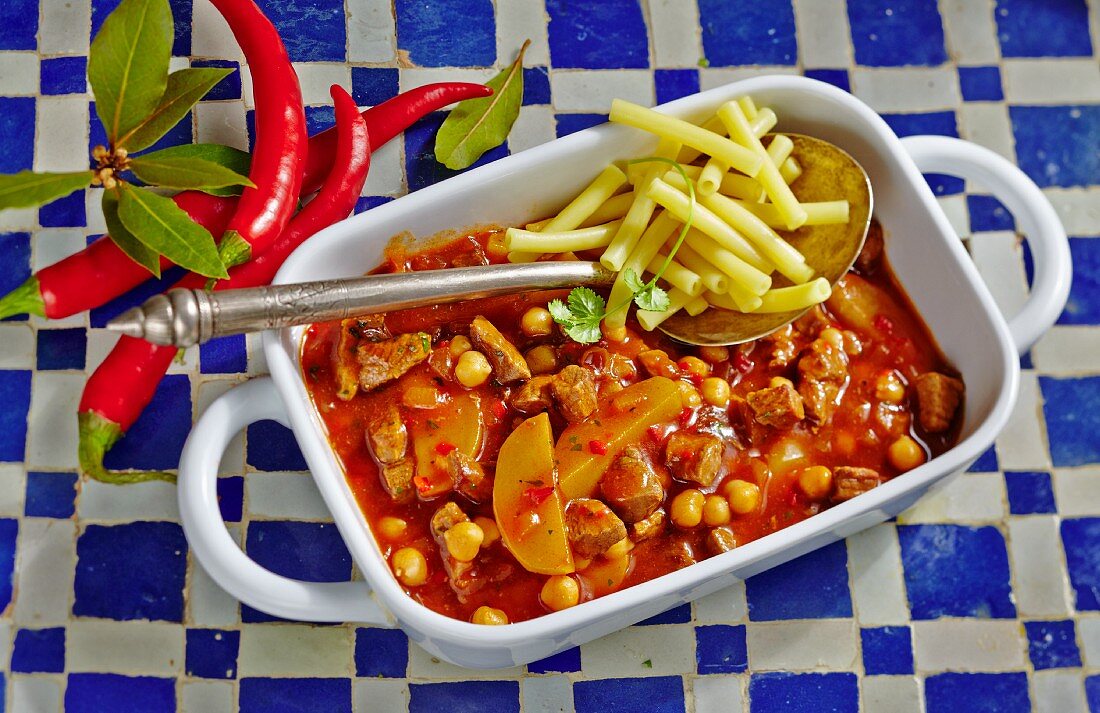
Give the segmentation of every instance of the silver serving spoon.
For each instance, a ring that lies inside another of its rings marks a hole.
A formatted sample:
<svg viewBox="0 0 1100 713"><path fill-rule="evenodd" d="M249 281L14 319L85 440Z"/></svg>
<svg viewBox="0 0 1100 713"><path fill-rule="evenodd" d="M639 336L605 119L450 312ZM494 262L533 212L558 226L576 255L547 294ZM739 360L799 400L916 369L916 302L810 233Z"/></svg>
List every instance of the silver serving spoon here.
<svg viewBox="0 0 1100 713"><path fill-rule="evenodd" d="M188 347L216 337L312 323L390 311L530 291L611 284L616 274L593 262L562 261L461 268L369 276L213 292L190 289L174 289L154 297L108 322L107 328L157 344ZM824 140L788 133L794 144L792 154L802 166L803 173L791 186L801 203L846 197L851 205L848 224L809 226L781 235L802 253L813 270L835 284L850 268L862 248L870 221L872 196L868 175L852 157ZM672 338L689 344L724 345L740 343L764 336L798 318L803 311L753 315L713 307L695 318L680 312L659 327ZM778 275L775 286L786 284Z"/></svg>

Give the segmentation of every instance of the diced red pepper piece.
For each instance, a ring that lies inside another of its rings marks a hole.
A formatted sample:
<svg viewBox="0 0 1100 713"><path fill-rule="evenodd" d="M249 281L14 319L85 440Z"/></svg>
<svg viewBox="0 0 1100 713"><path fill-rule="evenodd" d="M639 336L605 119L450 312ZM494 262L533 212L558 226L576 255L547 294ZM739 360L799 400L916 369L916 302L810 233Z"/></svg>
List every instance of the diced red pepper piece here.
<svg viewBox="0 0 1100 713"><path fill-rule="evenodd" d="M444 456L448 455L452 452L457 449L457 446L451 443L443 441L436 444L435 450L439 455Z"/></svg>
<svg viewBox="0 0 1100 713"><path fill-rule="evenodd" d="M681 426L687 428L693 421L696 413L693 408L684 408L678 416L678 420Z"/></svg>
<svg viewBox="0 0 1100 713"><path fill-rule="evenodd" d="M590 452L597 455L605 455L607 452L607 445L602 441L593 439L589 441L588 446Z"/></svg>
<svg viewBox="0 0 1100 713"><path fill-rule="evenodd" d="M508 407L502 400L497 400L492 403L491 409L494 416L498 421L503 419L508 414Z"/></svg>
<svg viewBox="0 0 1100 713"><path fill-rule="evenodd" d="M893 321L887 316L883 314L878 314L873 319L873 326L879 331L885 334L892 334L895 328Z"/></svg>
<svg viewBox="0 0 1100 713"><path fill-rule="evenodd" d="M742 373L748 373L754 367L754 363L744 352L738 351L734 355L733 364L736 370Z"/></svg>
<svg viewBox="0 0 1100 713"><path fill-rule="evenodd" d="M534 487L526 489L522 495L525 500L532 508L536 508L549 497L554 493L554 486L544 486L542 487Z"/></svg>
<svg viewBox="0 0 1100 713"><path fill-rule="evenodd" d="M419 493L424 494L430 492L432 489L432 483L427 477L418 475L413 478L413 482Z"/></svg>

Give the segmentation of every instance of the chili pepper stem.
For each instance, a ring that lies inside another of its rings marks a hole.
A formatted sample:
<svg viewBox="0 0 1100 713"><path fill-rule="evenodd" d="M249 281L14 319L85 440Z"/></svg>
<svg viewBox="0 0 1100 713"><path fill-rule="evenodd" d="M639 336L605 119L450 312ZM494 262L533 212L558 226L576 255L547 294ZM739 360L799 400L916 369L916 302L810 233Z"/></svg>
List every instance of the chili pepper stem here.
<svg viewBox="0 0 1100 713"><path fill-rule="evenodd" d="M228 230L223 236L219 244L219 256L227 269L247 262L252 257L252 248L249 242L242 237L238 231Z"/></svg>
<svg viewBox="0 0 1100 713"><path fill-rule="evenodd" d="M45 304L42 296L39 282L36 277L32 276L17 288L0 298L0 320L19 314L29 314L41 317L45 317Z"/></svg>
<svg viewBox="0 0 1100 713"><path fill-rule="evenodd" d="M123 434L119 425L93 412L79 412L78 417L78 457L81 472L89 478L102 482L115 485L121 485L159 480L176 483L176 475L168 472L154 471L112 471L105 468L103 463L105 455Z"/></svg>

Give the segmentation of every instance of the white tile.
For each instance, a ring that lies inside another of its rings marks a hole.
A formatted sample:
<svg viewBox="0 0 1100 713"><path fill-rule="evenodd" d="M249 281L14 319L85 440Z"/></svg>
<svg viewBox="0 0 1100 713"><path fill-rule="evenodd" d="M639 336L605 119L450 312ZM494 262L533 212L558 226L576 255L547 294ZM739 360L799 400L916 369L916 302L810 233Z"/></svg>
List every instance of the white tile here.
<svg viewBox="0 0 1100 713"><path fill-rule="evenodd" d="M654 59L653 66L663 68L696 68L703 55L697 4L678 0L648 0L649 26L651 33Z"/></svg>
<svg viewBox="0 0 1100 713"><path fill-rule="evenodd" d="M1089 326L1067 326L1055 325L1032 347L1032 359L1036 369L1045 374L1066 375L1091 374L1100 371L1100 329Z"/></svg>
<svg viewBox="0 0 1100 713"><path fill-rule="evenodd" d="M210 627L223 627L235 625L238 621L238 601L214 582L197 561L192 553L190 557L188 595L186 603L187 609L187 622L192 625ZM231 536L239 545L241 539L239 527L234 525L227 528Z"/></svg>
<svg viewBox="0 0 1100 713"><path fill-rule="evenodd" d="M747 710L745 695L743 690L744 682L744 676L731 676L710 675L698 677L694 680L692 690L694 696L696 713L734 713Z"/></svg>
<svg viewBox="0 0 1100 713"><path fill-rule="evenodd" d="M1041 408L1042 399L1037 377L1033 372L1025 371L1021 373L1020 387L1018 400L1006 426L996 441L996 446L1000 467L1004 470L1045 470L1049 468L1050 463L1043 426L1044 420Z"/></svg>
<svg viewBox="0 0 1100 713"><path fill-rule="evenodd" d="M399 72L399 90L403 92L424 85L439 82L462 82L485 83L500 71L494 67L480 68L452 68L400 67Z"/></svg>
<svg viewBox="0 0 1100 713"><path fill-rule="evenodd" d="M90 374L99 366L115 346L119 338L117 334L104 329L87 329L86 363L85 370Z"/></svg>
<svg viewBox="0 0 1100 713"><path fill-rule="evenodd" d="M1002 473L963 473L954 478L944 486L923 497L917 504L898 516L899 523L907 524L963 521L970 522L985 522L1002 520L1007 511L1005 487Z"/></svg>
<svg viewBox="0 0 1100 713"><path fill-rule="evenodd" d="M952 195L937 197L937 202L948 218L949 222L957 235L962 236L970 235L969 212L966 202L965 195Z"/></svg>
<svg viewBox="0 0 1100 713"><path fill-rule="evenodd" d="M999 44L997 40L991 0L941 0L939 7L950 52L953 58L961 64L983 64L996 63L1000 57Z"/></svg>
<svg viewBox="0 0 1100 713"><path fill-rule="evenodd" d="M390 0L346 0L348 39L348 61L353 62L392 62L396 56L395 40L396 36L395 22Z"/></svg>
<svg viewBox="0 0 1100 713"><path fill-rule="evenodd" d="M24 468L17 464L0 464L0 516L7 517L22 517L24 510L24 501L26 474Z"/></svg>
<svg viewBox="0 0 1100 713"><path fill-rule="evenodd" d="M38 628L68 624L76 563L75 544L76 525L72 520L40 519L24 519L20 525L18 564L16 577L15 622L21 626Z"/></svg>
<svg viewBox="0 0 1100 713"><path fill-rule="evenodd" d="M352 704L354 713L399 713L407 710L408 700L408 682L398 679L357 679L353 681L352 696Z"/></svg>
<svg viewBox="0 0 1100 713"><path fill-rule="evenodd" d="M591 678L614 677L634 677L688 673L695 670L694 633L692 627L678 626L634 626L585 644L581 646L582 666L586 676Z"/></svg>
<svg viewBox="0 0 1100 713"><path fill-rule="evenodd" d="M858 663L857 642L857 628L853 620L802 620L796 621L749 623L746 628L746 636L750 670L803 670L825 668L835 670L852 670Z"/></svg>
<svg viewBox="0 0 1100 713"><path fill-rule="evenodd" d="M153 481L123 485L113 485L89 479L84 481L77 507L77 516L83 521L92 521L179 520L178 493L175 483L160 481Z"/></svg>
<svg viewBox="0 0 1100 713"><path fill-rule="evenodd" d="M697 623L727 623L743 621L747 618L747 606L744 581L738 581L730 586L693 602L694 618Z"/></svg>
<svg viewBox="0 0 1100 713"><path fill-rule="evenodd" d="M95 620L72 620L68 626L66 636L66 670L72 672L118 671L131 675L174 675L182 672L184 665L184 626L177 624L141 621L123 622Z"/></svg>
<svg viewBox="0 0 1100 713"><path fill-rule="evenodd" d="M234 686L232 682L224 681L184 681L179 684L182 706L181 713L231 713L235 710L234 699Z"/></svg>
<svg viewBox="0 0 1100 713"><path fill-rule="evenodd" d="M169 374L194 374L198 372L200 353L198 347L189 347L177 353L176 357L170 362L167 372Z"/></svg>
<svg viewBox="0 0 1100 713"><path fill-rule="evenodd" d="M1045 189L1044 193L1055 208L1066 230L1069 235L1091 235L1100 233L1100 188L1074 188L1070 189L1054 188Z"/></svg>
<svg viewBox="0 0 1100 713"><path fill-rule="evenodd" d="M61 710L62 697L60 677L44 676L12 675L11 680L11 692L12 710L21 713L56 713Z"/></svg>
<svg viewBox="0 0 1100 713"><path fill-rule="evenodd" d="M229 60L244 61L241 50L224 18L211 3L205 0L194 3L192 18L192 57L209 57Z"/></svg>
<svg viewBox="0 0 1100 713"><path fill-rule="evenodd" d="M572 710L574 706L571 681L565 676L546 676L544 677L529 677L522 680L521 685L522 707L524 713L559 713Z"/></svg>
<svg viewBox="0 0 1100 713"><path fill-rule="evenodd" d="M793 2L796 26L798 30L798 49L803 66L809 68L846 68L852 63L851 50L852 45L844 0L815 0L811 2Z"/></svg>
<svg viewBox="0 0 1100 713"><path fill-rule="evenodd" d="M332 516L322 499L312 477L307 473L266 473L251 472L246 477L246 486L250 513L253 517L304 520L332 521Z"/></svg>
<svg viewBox="0 0 1100 713"><path fill-rule="evenodd" d="M239 73L241 81L241 104L246 111L255 109L255 96L253 82L250 67L246 64L242 63L239 69Z"/></svg>
<svg viewBox="0 0 1100 713"><path fill-rule="evenodd" d="M38 224L38 208L27 208L25 209L7 209L0 212L0 230L8 231L27 230L34 230Z"/></svg>
<svg viewBox="0 0 1100 713"><path fill-rule="evenodd" d="M265 375L269 373L264 352L262 346L262 335L256 333L246 334L246 344L248 355L248 376ZM372 159L376 158L378 154L373 154ZM374 165L372 160L372 170Z"/></svg>
<svg viewBox="0 0 1100 713"><path fill-rule="evenodd" d="M947 66L939 68L912 68L886 69L856 68L851 73L852 92L878 112L924 111L937 109L954 108L960 101L957 72L954 67Z"/></svg>
<svg viewBox="0 0 1100 713"><path fill-rule="evenodd" d="M33 95L39 92L39 77L40 73L38 56L32 52L14 52L8 51L0 53L0 91L6 96Z"/></svg>
<svg viewBox="0 0 1100 713"><path fill-rule="evenodd" d="M903 578L899 544L895 526L885 522L846 539L855 613L861 625L886 625L907 623L909 615Z"/></svg>
<svg viewBox="0 0 1100 713"><path fill-rule="evenodd" d="M554 71L550 78L555 110L561 112L595 112L604 113L609 112L613 98L619 98L646 106L655 104L652 72L637 70L581 70L577 71Z"/></svg>
<svg viewBox="0 0 1100 713"><path fill-rule="evenodd" d="M1077 469L1064 469L1054 471L1052 478L1055 498L1059 515L1063 517L1093 516L1100 515L1100 467L1085 467Z"/></svg>
<svg viewBox="0 0 1100 713"><path fill-rule="evenodd" d="M245 461L244 432L237 434L230 442L223 454L219 467L219 475L239 475L244 473ZM196 415L202 414L213 401L230 389L243 382L236 379L203 380L198 387L196 401Z"/></svg>
<svg viewBox="0 0 1100 713"><path fill-rule="evenodd" d="M293 65L298 76L302 88L304 105L320 105L331 106L333 101L330 92L331 85L338 84L350 93L351 87L351 70L349 65L312 62L298 62Z"/></svg>
<svg viewBox="0 0 1100 713"><path fill-rule="evenodd" d="M1100 668L1100 617L1094 615L1090 616L1086 615L1078 618L1077 625L1078 638L1081 644L1081 652L1084 664L1091 668Z"/></svg>
<svg viewBox="0 0 1100 713"><path fill-rule="evenodd" d="M1048 670L1050 671L1037 671L1032 678L1036 713L1065 713L1069 711L1083 711L1087 709L1081 673L1070 671Z"/></svg>
<svg viewBox="0 0 1100 713"><path fill-rule="evenodd" d="M242 626L238 664L240 677L289 675L305 677L350 677L353 669L353 630L345 627L319 627L303 624L256 624Z"/></svg>
<svg viewBox="0 0 1100 713"><path fill-rule="evenodd" d="M85 382L85 376L81 374L37 372L33 375L31 405L28 420L28 429L26 461L29 469L42 468L77 469L77 420L74 416Z"/></svg>
<svg viewBox="0 0 1100 713"><path fill-rule="evenodd" d="M200 102L194 109L196 124L197 142L223 144L243 150L249 150L245 109L243 104L238 102Z"/></svg>
<svg viewBox="0 0 1100 713"><path fill-rule="evenodd" d="M1013 575L1013 591L1020 616L1059 616L1071 613L1062 548L1057 519L1052 516L1036 516L1008 518L1008 546Z"/></svg>
<svg viewBox="0 0 1100 713"><path fill-rule="evenodd" d="M38 50L42 55L63 54L86 54L89 49L91 20L91 0L71 0L66 2L47 2L39 4L39 14Z"/></svg>
<svg viewBox="0 0 1100 713"><path fill-rule="evenodd" d="M372 153L371 158L371 164L367 179L362 190L362 195L399 195L405 193L404 158L404 141L397 139L389 142Z"/></svg>
<svg viewBox="0 0 1100 713"><path fill-rule="evenodd" d="M526 667L515 667L504 669L489 670L464 668L443 661L434 656L418 645L414 644L409 646L409 658L408 677L441 680L457 680L472 679L493 680L516 679L526 675Z"/></svg>
<svg viewBox="0 0 1100 713"><path fill-rule="evenodd" d="M548 106L525 106L521 108L520 113L508 136L508 145L512 154L556 139L554 114L552 108Z"/></svg>
<svg viewBox="0 0 1100 713"><path fill-rule="evenodd" d="M966 139L990 149L1011 161L1015 161L1014 138L1009 117L1005 105L998 103L982 103L966 102L957 109L961 136Z"/></svg>
<svg viewBox="0 0 1100 713"><path fill-rule="evenodd" d="M780 74L788 74L792 75L799 74L799 70L795 67L783 66L759 66L757 67L727 68L711 68L700 71L700 87L703 91L744 79L760 76Z"/></svg>
<svg viewBox="0 0 1100 713"><path fill-rule="evenodd" d="M1001 68L1005 101L1014 104L1055 104L1096 102L1100 99L1100 67L1095 58L1084 59L1013 59L1004 61Z"/></svg>
<svg viewBox="0 0 1100 713"><path fill-rule="evenodd" d="M32 264L32 270L37 271L85 249L87 245L85 229L81 228L45 228L38 231L35 236Z"/></svg>
<svg viewBox="0 0 1100 713"><path fill-rule="evenodd" d="M912 676L878 676L862 677L862 712L867 713L922 713L920 683Z"/></svg>
<svg viewBox="0 0 1100 713"><path fill-rule="evenodd" d="M98 235L106 232L106 226L101 207L103 188L92 187L85 191L86 230L89 235Z"/></svg>
<svg viewBox="0 0 1100 713"><path fill-rule="evenodd" d="M1003 671L1018 670L1026 665L1026 644L1020 624L1015 620L944 619L929 621L912 621L912 634L914 649L914 662L917 669L923 672L954 671Z"/></svg>
<svg viewBox="0 0 1100 713"><path fill-rule="evenodd" d="M14 633L13 631L14 627L10 617L0 619L0 661L10 662L12 650Z"/></svg>
<svg viewBox="0 0 1100 713"><path fill-rule="evenodd" d="M528 67L548 65L550 60L547 36L547 24L544 0L507 0L496 4L497 65L503 67L513 62L521 44L526 39L530 39L531 43L525 53L524 65Z"/></svg>
<svg viewBox="0 0 1100 713"><path fill-rule="evenodd" d="M40 171L68 171L79 170L86 166L85 160L88 150L88 136L89 106L87 98L80 96L40 97L37 103L37 127L35 147L34 169Z"/></svg>
<svg viewBox="0 0 1100 713"><path fill-rule="evenodd" d="M28 324L22 323L0 324L0 369L33 369L35 365L36 354L35 339L34 333Z"/></svg>

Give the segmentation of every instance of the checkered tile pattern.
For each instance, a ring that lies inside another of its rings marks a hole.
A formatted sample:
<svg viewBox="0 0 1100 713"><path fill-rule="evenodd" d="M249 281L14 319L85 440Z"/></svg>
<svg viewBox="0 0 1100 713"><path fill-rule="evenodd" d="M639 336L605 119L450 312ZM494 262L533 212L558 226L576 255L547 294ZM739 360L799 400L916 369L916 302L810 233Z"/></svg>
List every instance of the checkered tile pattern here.
<svg viewBox="0 0 1100 713"><path fill-rule="evenodd" d="M974 468L897 519L635 627L514 671L472 672L437 662L397 631L276 621L229 598L196 565L179 526L174 487L160 482L117 488L76 478L74 410L85 378L112 345L103 323L164 285L152 285L103 308L58 322L11 320L0 324L0 611L0 702L10 711L467 711L928 711L1100 711L1100 173L1100 4L1069 0L483 0L259 0L282 32L301 78L313 130L331 123L327 85L340 82L365 106L405 89L441 79L487 80L530 37L523 109L508 144L485 157L489 161L603 121L614 95L650 105L753 74L801 72L850 90L884 115L899 134L936 133L969 138L1018 162L1053 201L1069 231L1076 273L1069 303L1057 326L1025 357L1020 401L1004 434ZM89 38L116 0L4 0L0 13L0 171L71 169L102 136L84 80ZM225 460L219 489L223 516L250 556L282 574L322 581L347 580L355 570L287 432L279 425L259 422L234 444ZM109 457L112 467L174 468L192 418L227 388L265 369L257 340L238 336L191 350L171 371L143 419ZM252 108L250 75L225 26L206 0L171 0L177 22L173 66L239 66L163 143L210 141L248 147ZM1002 308L1012 313L1026 296L1031 261L1007 210L980 187L943 175L928 178ZM0 213L0 290L12 289L35 270L81 248L103 228L95 189L46 207ZM451 175L431 158L433 115L378 152L359 207L363 210Z"/></svg>

